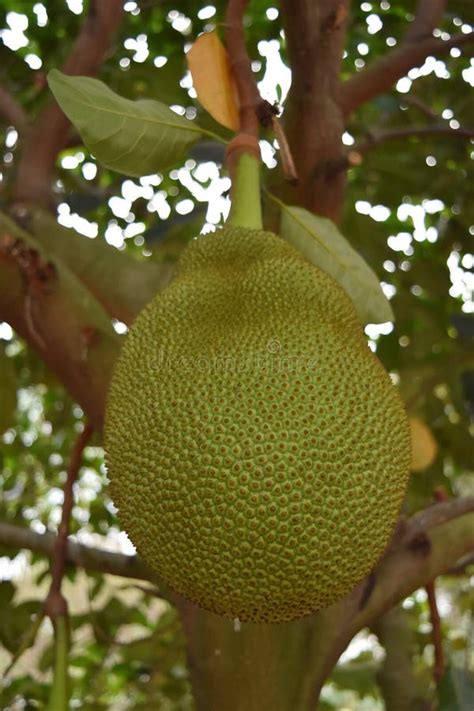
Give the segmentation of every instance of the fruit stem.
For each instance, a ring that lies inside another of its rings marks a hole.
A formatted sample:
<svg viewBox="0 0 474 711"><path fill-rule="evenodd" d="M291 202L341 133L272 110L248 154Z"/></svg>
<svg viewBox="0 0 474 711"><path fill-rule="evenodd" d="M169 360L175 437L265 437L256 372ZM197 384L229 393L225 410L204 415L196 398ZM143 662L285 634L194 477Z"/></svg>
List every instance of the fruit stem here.
<svg viewBox="0 0 474 711"><path fill-rule="evenodd" d="M232 73L235 83L239 100L239 114L240 132L257 138L259 133L259 121L256 111L261 102L261 98L258 89L255 76L252 70L251 63L246 47L244 27L244 15L249 0L228 0L225 18L226 42Z"/></svg>
<svg viewBox="0 0 474 711"><path fill-rule="evenodd" d="M68 624L67 618L63 615L59 615L54 621L55 643L55 656L53 681L47 708L47 711L67 711L69 707L68 701L69 697L68 658L69 639Z"/></svg>
<svg viewBox="0 0 474 711"><path fill-rule="evenodd" d="M231 203L230 213L226 224L255 229L263 229L260 193L260 153L258 141L250 135L241 133L236 136L229 146L227 153L227 164L232 178Z"/></svg>

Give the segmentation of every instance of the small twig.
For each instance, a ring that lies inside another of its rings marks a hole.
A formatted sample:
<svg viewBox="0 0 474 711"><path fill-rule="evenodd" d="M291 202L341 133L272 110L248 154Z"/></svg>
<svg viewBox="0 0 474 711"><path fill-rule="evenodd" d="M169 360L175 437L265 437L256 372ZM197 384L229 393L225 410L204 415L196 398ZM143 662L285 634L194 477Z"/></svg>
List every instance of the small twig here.
<svg viewBox="0 0 474 711"><path fill-rule="evenodd" d="M291 151L285 132L281 123L277 116L272 116L272 127L279 145L283 173L285 177L291 184L296 185L298 182L298 176Z"/></svg>
<svg viewBox="0 0 474 711"><path fill-rule="evenodd" d="M474 566L474 552L464 557L455 565L448 570L446 574L453 576L463 576L467 574L467 568Z"/></svg>
<svg viewBox="0 0 474 711"><path fill-rule="evenodd" d="M411 106L418 109L425 116L432 121L439 121L440 117L433 109L427 105L418 97L410 94L407 94L401 98L401 104L407 106Z"/></svg>
<svg viewBox="0 0 474 711"><path fill-rule="evenodd" d="M156 587L152 587L143 585L137 583L133 584L129 584L121 586L121 590L137 590L141 592L145 595L154 597L158 599L165 599L160 588Z"/></svg>
<svg viewBox="0 0 474 711"><path fill-rule="evenodd" d="M432 635L434 650L434 661L433 676L436 684L438 685L444 673L445 666L442 639L441 621L437 602L435 584L435 580L428 582L425 588L427 595L430 612L430 616L432 628ZM434 490L434 499L439 503L450 501L448 493L444 487L436 487Z"/></svg>
<svg viewBox="0 0 474 711"><path fill-rule="evenodd" d="M438 685L444 673L445 665L442 641L441 622L437 603L435 587L435 580L424 586L427 594L430 612L430 616L432 628L432 637L434 649L434 661L433 676L436 684Z"/></svg>
<svg viewBox="0 0 474 711"><path fill-rule="evenodd" d="M261 100L253 73L245 42L243 23L244 14L248 0L229 0L225 19L226 35L226 43L233 74L238 92L240 107L239 111L240 121L240 132L252 136L257 139L259 134L259 122L256 112Z"/></svg>
<svg viewBox="0 0 474 711"><path fill-rule="evenodd" d="M454 129L447 125L436 124L428 126L411 126L371 132L367 134L366 138L357 142L351 148L342 158L333 161L324 165L319 165L319 171L331 175L338 172L345 171L352 167L359 165L363 162L363 156L368 152L389 141L400 140L415 137L421 138L443 136L450 138L466 140L474 140L474 128L464 128Z"/></svg>
<svg viewBox="0 0 474 711"><path fill-rule="evenodd" d="M282 124L279 118L280 109L277 105L273 105L263 99L257 107L257 116L261 125L265 128L272 128L279 145L282 170L285 179L294 185L298 184L298 178L296 169L290 147Z"/></svg>
<svg viewBox="0 0 474 711"><path fill-rule="evenodd" d="M464 128L454 129L447 125L440 124L425 126L410 126L375 132L371 132L366 139L359 142L354 145L351 150L355 151L362 154L388 141L397 140L414 137L446 136L454 138L469 139L474 139L474 128Z"/></svg>
<svg viewBox="0 0 474 711"><path fill-rule="evenodd" d="M61 520L55 542L51 571L52 580L50 589L45 602L45 611L52 620L58 616L67 614L67 604L61 592L61 585L66 563L67 541L69 530L69 523L73 505L73 486L78 474L81 464L83 451L93 432L92 424L87 423L74 444L63 489L64 497Z"/></svg>
<svg viewBox="0 0 474 711"><path fill-rule="evenodd" d="M66 480L63 487L64 495L62 514L54 549L51 570L52 579L50 588L44 604L44 611L50 618L54 628L54 663L53 680L50 691L47 711L67 711L69 704L70 683L68 669L68 653L70 644L68 610L67 602L62 593L61 588L66 562L67 539L68 535L70 518L73 506L73 486L80 469L83 451L93 431L92 425L87 423L75 442L67 471Z"/></svg>
<svg viewBox="0 0 474 711"><path fill-rule="evenodd" d="M387 91L413 67L421 65L429 55L438 56L443 55L453 47L460 47L474 41L474 32L466 34L462 33L457 33L446 40L432 36L432 32L442 12L439 1L431 5L438 10L431 13L426 11L428 0L419 3L419 10L423 8L424 12L422 21L417 17L409 27L405 36L399 45L369 65L365 69L349 78L342 86L341 95L341 107L346 118L362 104ZM414 36L416 27L416 39Z"/></svg>
<svg viewBox="0 0 474 711"><path fill-rule="evenodd" d="M406 523L403 533L401 543L408 544L418 536L424 534L429 530L460 516L474 511L474 497L463 497L437 503L414 514Z"/></svg>

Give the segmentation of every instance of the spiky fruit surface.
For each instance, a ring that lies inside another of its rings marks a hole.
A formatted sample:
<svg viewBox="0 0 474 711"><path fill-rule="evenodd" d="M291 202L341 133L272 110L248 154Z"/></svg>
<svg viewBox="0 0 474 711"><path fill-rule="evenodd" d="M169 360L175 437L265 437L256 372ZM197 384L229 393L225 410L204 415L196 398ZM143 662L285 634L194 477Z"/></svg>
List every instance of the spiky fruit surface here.
<svg viewBox="0 0 474 711"><path fill-rule="evenodd" d="M110 389L106 425L106 451L113 498L123 525L143 558L173 589L204 608L245 621L277 622L298 618L332 603L352 589L374 566L387 544L404 494L410 460L410 433L401 402L386 372L369 349L353 307L345 292L327 275L310 264L277 236L261 231L229 227L193 241L183 255L176 278L140 314L127 337Z"/></svg>

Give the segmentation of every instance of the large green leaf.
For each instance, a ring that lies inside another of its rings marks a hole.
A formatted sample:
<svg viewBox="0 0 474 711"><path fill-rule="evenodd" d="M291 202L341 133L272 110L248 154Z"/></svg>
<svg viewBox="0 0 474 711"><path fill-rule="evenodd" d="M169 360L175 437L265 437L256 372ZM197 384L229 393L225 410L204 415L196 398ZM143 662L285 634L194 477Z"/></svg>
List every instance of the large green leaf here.
<svg viewBox="0 0 474 711"><path fill-rule="evenodd" d="M202 129L194 122L180 116L163 104L150 99L132 101L117 95L102 82L88 77L68 76L55 69L48 74L49 86L61 108L78 130L85 144L103 165L124 174L137 177L166 169L182 161L189 148L209 132Z"/></svg>
<svg viewBox="0 0 474 711"><path fill-rule="evenodd" d="M380 323L393 320L393 314L390 304L384 294L376 275L361 256L351 246L331 220L313 214L301 207L289 206L280 203L281 211L281 235L312 263L328 273L343 287L352 300L363 323Z"/></svg>

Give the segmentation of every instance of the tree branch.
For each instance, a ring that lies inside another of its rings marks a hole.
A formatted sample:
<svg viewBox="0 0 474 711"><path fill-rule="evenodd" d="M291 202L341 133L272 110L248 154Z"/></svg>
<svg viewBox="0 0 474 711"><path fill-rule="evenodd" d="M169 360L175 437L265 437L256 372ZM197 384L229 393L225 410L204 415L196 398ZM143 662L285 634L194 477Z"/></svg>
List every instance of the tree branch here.
<svg viewBox="0 0 474 711"><path fill-rule="evenodd" d="M12 124L18 131L18 133L22 133L28 125L28 119L26 114L21 106L7 89L1 86L0 87L0 112L9 124Z"/></svg>
<svg viewBox="0 0 474 711"><path fill-rule="evenodd" d="M441 619L439 613L436 595L435 579L426 585L426 590L428 598L428 602L430 611L430 619L432 627L432 635L434 650L434 664L433 675L435 683L438 684L443 676L445 670L445 666L443 646L441 626Z"/></svg>
<svg viewBox="0 0 474 711"><path fill-rule="evenodd" d="M69 129L69 122L55 101L50 101L40 115L29 133L18 168L15 190L16 201L34 202L50 206L52 201L51 188L56 157L66 141ZM115 32L121 21L123 13L123 0L91 0L86 18L69 56L63 67L63 73L74 75L94 75L100 67Z"/></svg>
<svg viewBox="0 0 474 711"><path fill-rule="evenodd" d="M109 317L75 275L59 261L51 258L32 238L13 221L0 214L0 319L8 322L20 336L24 337L67 388L69 392L81 406L96 429L101 430L107 390L113 364L118 354L120 340L113 330Z"/></svg>
<svg viewBox="0 0 474 711"><path fill-rule="evenodd" d="M417 514L400 526L402 535L396 532L389 549L372 574L348 596L334 605L318 613L314 619L313 647L311 651L313 672L307 692L307 703L316 704L322 685L345 648L356 633L370 624L415 590L426 585L436 577L447 573L458 560L474 551L474 498L453 500L448 502L434 505Z"/></svg>
<svg viewBox="0 0 474 711"><path fill-rule="evenodd" d="M65 569L65 562L70 520L74 500L73 495L73 485L77 478L81 463L83 451L93 431L91 424L86 424L76 441L73 448L65 482L63 488L64 496L61 519L53 550L51 570L51 585L44 604L44 610L49 617L54 627L54 643L55 657L53 675L53 681L50 689L48 707L52 711L66 711L69 707L70 686L69 667L70 631L67 600L62 593L61 587Z"/></svg>
<svg viewBox="0 0 474 711"><path fill-rule="evenodd" d="M65 558L66 563L86 570L123 577L148 581L156 583L156 578L142 560L135 555L127 555L88 546L69 539L67 539ZM53 532L37 533L27 528L0 522L0 544L11 549L25 549L45 555L49 558L53 557L57 537Z"/></svg>
<svg viewBox="0 0 474 711"><path fill-rule="evenodd" d="M65 569L67 544L68 540L70 518L74 502L73 493L73 487L78 475L81 463L83 451L93 432L91 424L86 424L76 441L73 448L63 489L64 495L61 519L52 554L51 575L52 579L50 589L45 602L45 610L53 622L60 615L67 615L67 603L61 591L61 587Z"/></svg>
<svg viewBox="0 0 474 711"><path fill-rule="evenodd" d="M415 16L406 33L404 40L407 42L414 42L431 35L433 30L441 18L446 8L447 0L418 0Z"/></svg>
<svg viewBox="0 0 474 711"><path fill-rule="evenodd" d="M345 119L362 104L387 91L412 68L418 66L430 55L439 56L444 54L454 47L459 47L474 41L474 32L467 34L455 34L448 40L444 40L430 36L434 26L426 28L422 35L421 31L420 22L417 28L418 37L426 36L425 40L411 36L411 30L408 31L400 45L371 64L364 70L354 75L343 84L341 88L340 103ZM427 12L426 16L432 21L435 14ZM419 5L425 7L428 3L420 2ZM434 7L441 3L433 2Z"/></svg>
<svg viewBox="0 0 474 711"><path fill-rule="evenodd" d="M331 174L345 171L352 167L360 165L363 160L363 155L387 142L413 138L427 138L432 137L445 136L450 139L470 140L474 139L474 128L466 128L454 129L447 125L441 124L435 125L423 126L410 126L370 132L367 133L366 138L360 140L351 147L344 156L337 160L334 160L326 165L326 170Z"/></svg>
<svg viewBox="0 0 474 711"><path fill-rule="evenodd" d="M102 305L107 313L130 325L138 313L170 280L174 268L171 263L162 263L150 260L140 261L126 252L115 249L99 238L93 239L85 239L73 230L60 226L49 212L41 210L35 210L30 213L27 222L35 239L74 273Z"/></svg>
<svg viewBox="0 0 474 711"><path fill-rule="evenodd" d="M370 132L364 140L357 142L350 150L362 154L386 142L396 140L414 137L418 137L445 136L450 138L467 139L474 139L474 128L465 128L453 129L449 125L441 124L436 124L427 126L410 126Z"/></svg>
<svg viewBox="0 0 474 711"><path fill-rule="evenodd" d="M400 99L400 103L408 107L413 107L417 109L425 116L431 121L439 121L440 117L432 108L427 105L416 95L406 94Z"/></svg>
<svg viewBox="0 0 474 711"><path fill-rule="evenodd" d="M251 66L250 59L247 52L244 33L244 13L249 0L229 0L225 17L226 37L226 42L229 58L239 97L240 132L258 139L259 133L259 123L256 111L261 100Z"/></svg>
<svg viewBox="0 0 474 711"><path fill-rule="evenodd" d="M391 607L395 602L403 599L417 589L424 586L433 579L448 572L454 559L458 560L474 549L474 512L460 515L426 532L427 544L423 549L413 549L408 546L402 546L396 552L382 560L375 572L375 586L366 607L359 612L353 623L360 629Z"/></svg>
<svg viewBox="0 0 474 711"><path fill-rule="evenodd" d="M474 512L474 497L463 497L449 500L434 504L414 514L406 523L402 530L402 534L400 544L410 546L420 535L425 534L431 529L465 514Z"/></svg>

